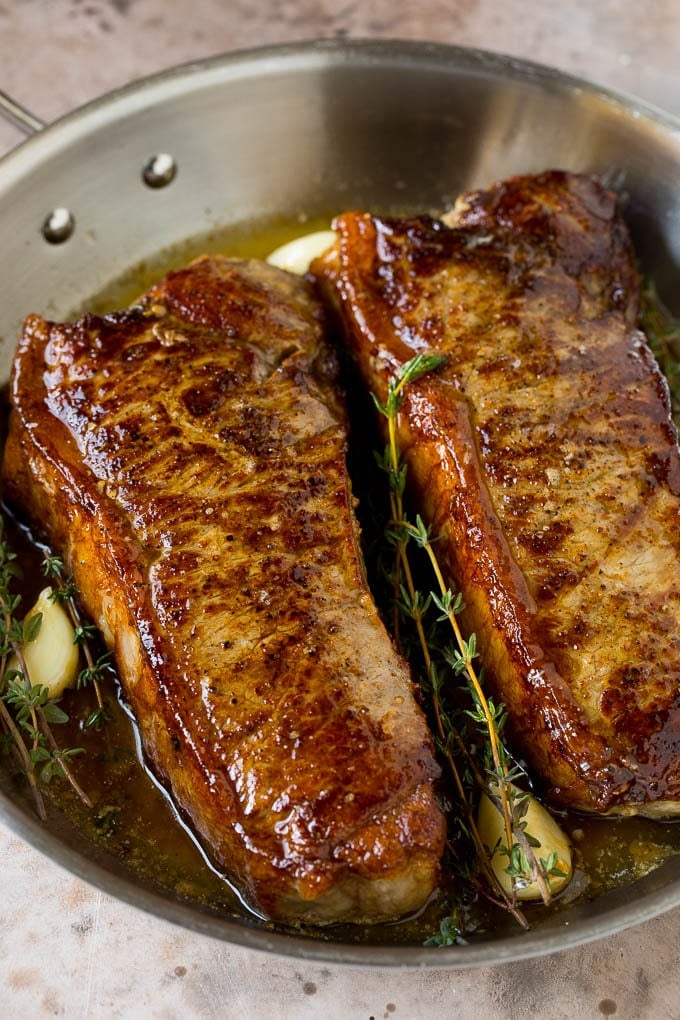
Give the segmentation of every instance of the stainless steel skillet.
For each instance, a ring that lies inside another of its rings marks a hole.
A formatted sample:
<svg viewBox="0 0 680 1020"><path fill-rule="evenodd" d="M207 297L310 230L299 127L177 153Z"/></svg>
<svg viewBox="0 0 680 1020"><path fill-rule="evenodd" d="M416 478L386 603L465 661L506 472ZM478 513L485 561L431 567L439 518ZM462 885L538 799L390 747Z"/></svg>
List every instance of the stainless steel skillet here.
<svg viewBox="0 0 680 1020"><path fill-rule="evenodd" d="M103 98L40 132L0 161L0 353L4 379L22 319L29 310L64 319L132 267L199 236L249 220L309 218L354 206L383 210L440 210L463 189L484 185L512 173L558 167L595 173L621 193L645 271L652 273L666 302L680 312L680 124L672 118L558 72L481 52L427 44L388 42L322 42L236 54L172 70ZM493 964L554 951L608 934L680 904L680 863L673 859L640 881L549 919L529 933L439 951L415 946L357 945L273 932L251 918L218 917L176 897L159 895L84 841L58 817L42 825L0 772L0 811L9 825L36 847L95 885L169 920L233 943L304 958L350 964L451 968Z"/></svg>

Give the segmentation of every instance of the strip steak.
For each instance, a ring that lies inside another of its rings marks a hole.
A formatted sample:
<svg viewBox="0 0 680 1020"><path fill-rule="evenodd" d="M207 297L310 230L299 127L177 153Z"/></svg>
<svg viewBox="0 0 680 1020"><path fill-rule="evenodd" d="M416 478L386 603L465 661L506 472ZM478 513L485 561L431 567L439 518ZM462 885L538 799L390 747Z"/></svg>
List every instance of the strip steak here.
<svg viewBox="0 0 680 1020"><path fill-rule="evenodd" d="M680 461L666 384L638 327L640 287L630 240L614 196L590 178L556 171L518 177L465 197L445 222L427 218L393 219L352 212L336 220L337 244L311 268L335 307L364 383L384 399L389 377L416 353L430 350L447 355L446 367L407 389L397 436L408 463L414 501L439 538L435 548L453 584L461 587L466 603L465 626L476 633L491 690L509 709L513 747L526 758L556 804L590 811L671 815L680 812Z"/></svg>
<svg viewBox="0 0 680 1020"><path fill-rule="evenodd" d="M346 423L320 307L308 283L260 262L206 257L169 276L129 310L61 325L29 316L14 363L11 398L13 407L3 469L5 494L64 555L88 610L114 651L125 693L138 722L146 758L213 858L258 912L286 923L371 922L400 916L421 906L437 884L445 827L433 790L438 771L424 718L414 699L409 673L383 628L366 585L345 461Z"/></svg>

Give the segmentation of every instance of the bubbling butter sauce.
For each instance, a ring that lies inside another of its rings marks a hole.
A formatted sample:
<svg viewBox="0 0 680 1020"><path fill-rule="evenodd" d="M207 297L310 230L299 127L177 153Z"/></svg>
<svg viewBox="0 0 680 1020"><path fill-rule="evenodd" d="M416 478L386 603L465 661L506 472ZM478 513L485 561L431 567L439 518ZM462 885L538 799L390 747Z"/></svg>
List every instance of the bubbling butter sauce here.
<svg viewBox="0 0 680 1020"><path fill-rule="evenodd" d="M92 690L68 691L60 703L69 716L69 722L54 728L61 747L83 747L84 753L72 760L72 770L93 804L89 809L79 800L65 781L53 780L44 790L50 824L76 831L87 847L86 855L111 863L141 886L205 912L257 924L261 923L246 907L228 881L215 870L144 765L136 727L123 702L113 677L105 696L112 719L99 732L86 728L85 721L95 706ZM559 822L573 843L575 862L574 879L548 909L541 904L522 907L531 926L568 920L570 910L614 890L624 890L680 853L680 824L633 818L603 819L560 813ZM165 273L202 254L220 253L235 257L264 258L276 248L305 233L329 228L330 216L244 224L191 241L134 268L89 301L86 307L74 309L72 318L87 311L98 315L130 304ZM446 865L440 890L417 916L392 923L372 926L343 925L304 930L304 934L330 941L379 945L419 945L438 931L440 922L456 906L467 942L515 934L521 938L521 929L509 915L470 892L461 891L461 880ZM23 607L28 608L45 581L40 571L40 553L21 529L8 520L9 538L23 565ZM18 789L23 777L4 777L2 783ZM361 477L356 484L361 501ZM9 759L1 766L7 772Z"/></svg>

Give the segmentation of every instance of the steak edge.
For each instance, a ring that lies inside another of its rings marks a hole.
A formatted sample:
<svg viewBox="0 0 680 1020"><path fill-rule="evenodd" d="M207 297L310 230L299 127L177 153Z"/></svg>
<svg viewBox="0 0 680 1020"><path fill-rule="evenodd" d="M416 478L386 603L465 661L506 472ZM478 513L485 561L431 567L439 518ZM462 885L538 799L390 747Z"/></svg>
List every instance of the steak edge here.
<svg viewBox="0 0 680 1020"><path fill-rule="evenodd" d="M588 177L556 171L518 177L464 197L444 222L427 218L391 219L353 212L337 218L337 244L312 266L312 274L335 307L362 380L382 400L392 373L417 353L431 350L448 356L445 367L406 389L397 435L407 463L414 503L439 537L435 548L450 579L464 592L466 629L476 633L491 692L507 706L513 747L524 756L555 804L590 811L674 816L680 809L680 462L666 384L638 327L639 282L631 244L614 196Z"/></svg>
<svg viewBox="0 0 680 1020"><path fill-rule="evenodd" d="M131 309L62 325L29 316L13 367L10 425L3 466L4 495L63 556L89 613L115 655L124 692L139 726L145 757L212 858L258 913L287 923L371 922L398 917L419 907L437 885L445 832L433 785L439 776L426 723L415 699L407 666L394 650L367 589L345 462L346 421L319 305L308 284L261 262L205 257L167 277Z"/></svg>

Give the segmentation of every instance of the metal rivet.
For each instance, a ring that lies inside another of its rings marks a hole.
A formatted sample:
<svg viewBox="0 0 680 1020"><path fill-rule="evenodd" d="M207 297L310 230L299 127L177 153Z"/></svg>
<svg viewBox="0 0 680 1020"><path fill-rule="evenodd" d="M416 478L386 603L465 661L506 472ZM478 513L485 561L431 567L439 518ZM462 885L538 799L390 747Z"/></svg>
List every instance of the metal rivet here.
<svg viewBox="0 0 680 1020"><path fill-rule="evenodd" d="M45 240L52 244L60 244L69 239L73 233L75 226L75 220L71 212L66 207L56 207L45 219L42 226L42 233Z"/></svg>
<svg viewBox="0 0 680 1020"><path fill-rule="evenodd" d="M152 188L160 188L169 184L174 178L177 172L177 165L173 157L167 153L158 153L149 160L143 170L142 176L145 183Z"/></svg>

